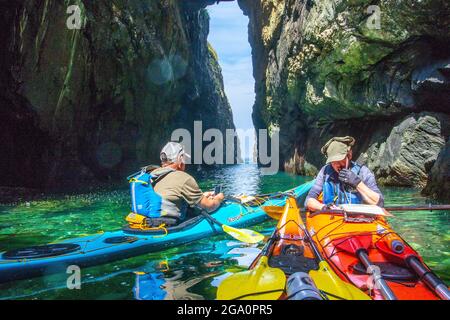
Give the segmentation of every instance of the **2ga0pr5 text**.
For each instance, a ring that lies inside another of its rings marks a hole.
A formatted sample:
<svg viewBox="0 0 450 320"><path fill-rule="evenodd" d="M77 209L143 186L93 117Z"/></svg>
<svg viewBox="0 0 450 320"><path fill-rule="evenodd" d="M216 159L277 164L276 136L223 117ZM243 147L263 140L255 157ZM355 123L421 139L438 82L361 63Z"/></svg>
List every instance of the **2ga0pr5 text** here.
<svg viewBox="0 0 450 320"><path fill-rule="evenodd" d="M221 306L222 310L221 314L224 315L268 315L272 314L272 306L270 305L237 305L231 304L229 305L223 305Z"/></svg>

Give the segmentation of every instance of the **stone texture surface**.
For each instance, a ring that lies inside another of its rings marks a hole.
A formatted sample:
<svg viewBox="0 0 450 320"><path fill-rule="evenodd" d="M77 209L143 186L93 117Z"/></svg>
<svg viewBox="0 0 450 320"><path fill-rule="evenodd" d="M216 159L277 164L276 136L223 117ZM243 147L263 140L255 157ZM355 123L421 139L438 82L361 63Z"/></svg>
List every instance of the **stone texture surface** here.
<svg viewBox="0 0 450 320"><path fill-rule="evenodd" d="M446 145L440 152L437 159L434 164L430 171L428 181L423 193L427 195L431 195L432 197L450 201L450 140L447 139Z"/></svg>
<svg viewBox="0 0 450 320"><path fill-rule="evenodd" d="M437 120L450 113L450 75L448 71L450 59L450 2L443 0L380 1L306 0L239 0L239 4L249 19L249 38L253 51L254 76L256 80L256 100L253 113L253 119L257 129L278 126L280 130L281 165L283 169L302 174L314 174L324 161L318 150L328 138L335 134L352 134L358 141L355 154L374 152L375 148L371 142L376 136L379 146L391 146L393 154L381 152L382 159L369 159L369 166L378 172L381 183L422 187L426 184L431 168L444 141L448 140L448 133L437 134L439 127L429 128L438 123L429 119L413 120L420 112L433 112ZM380 11L380 29L373 28L374 15L368 12L370 5L377 5ZM416 150L423 147L432 148L419 155L412 156ZM430 137L434 138L428 145L425 141Z"/></svg>
<svg viewBox="0 0 450 320"><path fill-rule="evenodd" d="M203 120L204 129L211 127L222 129L234 128L230 106L224 92L220 67L207 43L209 17L203 6L192 8L182 1L170 0L144 1L133 0L63 1L50 0L40 1L17 1L0 2L0 37L3 48L0 62L1 146L0 173L1 185L37 188L48 187L63 188L121 179L141 165L159 161L158 152L175 128L192 126L193 120ZM78 4L85 20L84 28L71 30L66 27L68 4Z"/></svg>
<svg viewBox="0 0 450 320"><path fill-rule="evenodd" d="M369 143L367 150L360 155L359 160L369 166L374 172L381 184L390 185L416 187L425 187L430 169L432 167L445 144L446 139L450 132L450 116L439 114L419 114L409 116L394 126L386 139L379 142Z"/></svg>

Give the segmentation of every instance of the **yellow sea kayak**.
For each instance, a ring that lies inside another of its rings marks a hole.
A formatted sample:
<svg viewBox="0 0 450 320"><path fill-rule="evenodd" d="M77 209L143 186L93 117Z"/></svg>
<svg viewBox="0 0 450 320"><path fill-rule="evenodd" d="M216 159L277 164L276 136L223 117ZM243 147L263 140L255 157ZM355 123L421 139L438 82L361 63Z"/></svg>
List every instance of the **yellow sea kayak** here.
<svg viewBox="0 0 450 320"><path fill-rule="evenodd" d="M369 300L369 296L354 286L341 280L329 266L327 262L321 258L310 239L303 222L295 198L289 198L284 207L264 207L265 212L279 221L273 235L268 239L262 251L251 265L248 271L236 273L225 279L218 287L217 298L221 300L248 299L257 299L268 300L283 299L306 300L316 299L343 300Z"/></svg>

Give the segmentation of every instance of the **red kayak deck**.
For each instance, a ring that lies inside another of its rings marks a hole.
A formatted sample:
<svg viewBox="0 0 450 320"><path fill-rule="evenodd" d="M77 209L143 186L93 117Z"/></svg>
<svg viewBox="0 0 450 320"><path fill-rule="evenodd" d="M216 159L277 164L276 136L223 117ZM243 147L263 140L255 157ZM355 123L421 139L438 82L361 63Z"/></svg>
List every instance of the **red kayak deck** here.
<svg viewBox="0 0 450 320"><path fill-rule="evenodd" d="M436 300L440 298L424 283L418 277L401 259L397 259L389 254L386 243L387 235L394 236L402 241L409 251L419 255L407 245L408 244L395 233L383 217L354 217L350 219L338 214L323 213L318 215L307 214L307 227L322 254L342 280L348 281L367 293L374 299L384 299L379 290L374 287L371 275L366 273L366 269L353 251L356 248L345 248L353 246L351 238L359 237L365 243L369 259L377 266L389 286L398 300Z"/></svg>

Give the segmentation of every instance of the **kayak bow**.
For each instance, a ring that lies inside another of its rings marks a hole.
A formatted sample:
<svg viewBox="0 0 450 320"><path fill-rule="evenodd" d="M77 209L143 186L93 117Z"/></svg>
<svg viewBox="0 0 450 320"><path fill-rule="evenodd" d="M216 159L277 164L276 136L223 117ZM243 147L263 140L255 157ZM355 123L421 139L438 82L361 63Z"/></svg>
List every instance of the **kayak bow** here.
<svg viewBox="0 0 450 320"><path fill-rule="evenodd" d="M283 299L319 299L342 300L365 300L370 299L366 294L352 285L341 280L319 255L310 239L300 215L300 211L294 198L289 198L284 208L271 206L263 207L268 215L279 217L278 225L261 252L251 265L249 270L234 274L222 281L217 290L217 300L241 300L262 299L266 300ZM312 279L313 283L307 284L308 278ZM304 289L296 287L299 283Z"/></svg>

